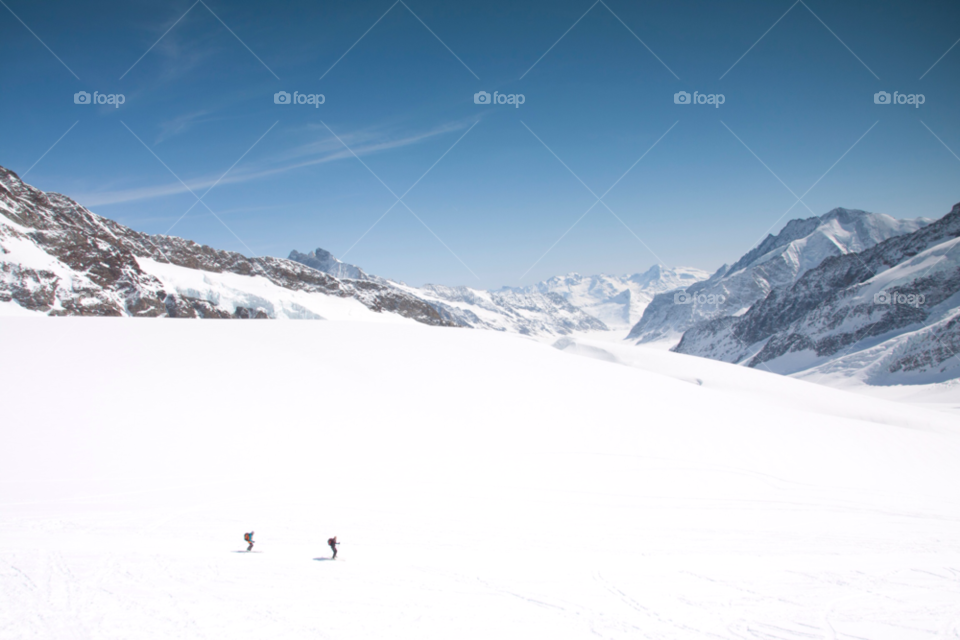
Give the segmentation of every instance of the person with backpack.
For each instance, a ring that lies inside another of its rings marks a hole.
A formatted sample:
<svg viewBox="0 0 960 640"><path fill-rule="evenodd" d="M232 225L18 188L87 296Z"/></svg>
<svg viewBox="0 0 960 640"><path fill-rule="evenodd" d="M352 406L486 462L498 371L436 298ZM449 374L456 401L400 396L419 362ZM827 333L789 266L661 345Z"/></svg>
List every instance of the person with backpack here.
<svg viewBox="0 0 960 640"><path fill-rule="evenodd" d="M328 544L332 550L333 554L332 559L336 560L337 554L337 545L339 545L336 536L328 539Z"/></svg>
<svg viewBox="0 0 960 640"><path fill-rule="evenodd" d="M251 551L254 545L254 541L253 538L254 532L253 531L244 534L244 541L248 543L248 547L247 547L246 551Z"/></svg>

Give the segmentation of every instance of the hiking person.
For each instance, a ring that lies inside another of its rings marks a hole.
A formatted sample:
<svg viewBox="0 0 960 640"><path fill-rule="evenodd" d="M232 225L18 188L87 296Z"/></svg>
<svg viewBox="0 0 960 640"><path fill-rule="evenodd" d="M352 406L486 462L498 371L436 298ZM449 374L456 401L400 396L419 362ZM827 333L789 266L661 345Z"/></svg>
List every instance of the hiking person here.
<svg viewBox="0 0 960 640"><path fill-rule="evenodd" d="M328 544L332 550L333 554L332 559L336 559L337 555L337 547L340 543L337 540L336 536L335 536L327 540Z"/></svg>
<svg viewBox="0 0 960 640"><path fill-rule="evenodd" d="M253 531L244 534L244 541L248 543L248 547L247 547L246 551L251 551L254 545L254 539L253 541L254 532Z"/></svg>

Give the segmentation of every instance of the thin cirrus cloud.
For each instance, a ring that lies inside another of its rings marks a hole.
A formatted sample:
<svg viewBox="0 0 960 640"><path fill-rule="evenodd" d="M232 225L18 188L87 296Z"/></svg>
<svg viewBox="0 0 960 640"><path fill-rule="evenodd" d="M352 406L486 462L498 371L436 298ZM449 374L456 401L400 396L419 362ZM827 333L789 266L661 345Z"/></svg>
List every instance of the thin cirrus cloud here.
<svg viewBox="0 0 960 640"><path fill-rule="evenodd" d="M349 150L322 125L309 125L306 129L328 134L322 138L299 145L274 156L267 160L238 168L221 179L222 174L209 174L203 177L185 180L186 185L175 179L165 183L141 187L90 192L76 195L75 199L86 206L99 206L146 200L205 190L215 184L236 184L266 178L302 168L348 158L367 155L413 145L425 140L464 129L471 123L466 121L454 121L426 131L403 136L397 136L371 130L337 134Z"/></svg>
<svg viewBox="0 0 960 640"><path fill-rule="evenodd" d="M198 124L215 120L217 118L209 117L213 112L213 110L203 110L182 115L170 120L160 123L161 130L154 143L158 144L170 138L186 132L194 126Z"/></svg>

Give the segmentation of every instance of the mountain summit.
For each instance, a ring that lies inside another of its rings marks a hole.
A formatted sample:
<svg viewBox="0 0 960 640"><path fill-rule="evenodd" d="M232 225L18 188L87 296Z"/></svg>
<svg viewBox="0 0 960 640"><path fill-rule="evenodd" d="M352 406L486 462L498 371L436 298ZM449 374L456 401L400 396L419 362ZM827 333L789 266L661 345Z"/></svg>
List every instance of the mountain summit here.
<svg viewBox="0 0 960 640"><path fill-rule="evenodd" d="M769 235L758 245L730 266L724 266L708 279L687 288L690 303L676 304L673 294L656 296L627 337L641 343L668 340L675 344L684 332L702 322L741 315L776 288L794 283L805 273L821 264L826 258L864 251L890 238L914 232L932 222L930 218L922 218L898 220L888 215L836 207L822 216L790 221L778 235Z"/></svg>
<svg viewBox="0 0 960 640"><path fill-rule="evenodd" d="M340 279L367 280L381 280L378 278L369 276L360 268L354 265L342 262L331 253L321 248L318 248L308 254L304 254L294 250L289 254L288 259L305 265L314 269L334 276Z"/></svg>
<svg viewBox="0 0 960 640"><path fill-rule="evenodd" d="M946 216L909 234L892 237L862 252L830 257L789 285L777 288L739 317L718 318L687 330L675 351L743 364L789 375L808 371L818 376L854 377L873 385L938 382L959 377L960 373L960 314L960 203Z"/></svg>

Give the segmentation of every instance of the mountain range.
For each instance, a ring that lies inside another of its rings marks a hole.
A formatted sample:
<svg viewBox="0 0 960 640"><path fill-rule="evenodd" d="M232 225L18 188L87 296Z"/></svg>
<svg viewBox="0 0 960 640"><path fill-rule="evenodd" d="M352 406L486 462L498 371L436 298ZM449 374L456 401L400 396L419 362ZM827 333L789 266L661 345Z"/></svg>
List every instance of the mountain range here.
<svg viewBox="0 0 960 640"><path fill-rule="evenodd" d="M697 269L683 267L671 269L655 266L642 274L619 276L604 275L584 276L574 273L549 279L526 287L506 287L491 291L462 286L456 287L429 284L419 288L369 275L359 267L342 262L321 247L306 254L293 250L288 258L337 277L359 278L387 284L426 301L437 309L442 316L466 327L506 331L535 336L558 336L580 331L597 331L626 330L639 318L646 306L657 293L693 284L707 277L707 273Z"/></svg>
<svg viewBox="0 0 960 640"><path fill-rule="evenodd" d="M818 374L855 376L869 384L891 384L940 382L960 376L960 261L960 203L944 217L913 232L889 238L861 252L827 257L817 266L807 270L794 282L776 288L741 315L713 318L685 331L676 352L697 355L787 374L816 370Z"/></svg>
<svg viewBox="0 0 960 640"><path fill-rule="evenodd" d="M40 313L51 315L225 318L306 318L369 317L390 314L431 325L450 326L457 324L441 316L431 305L396 288L366 280L341 280L294 261L268 257L249 258L236 252L221 251L173 236L142 234L91 212L66 196L41 191L23 183L16 174L0 166L0 305L6 313Z"/></svg>
<svg viewBox="0 0 960 640"><path fill-rule="evenodd" d="M686 296L677 302L673 294L657 296L645 309L641 317L627 337L641 343L665 341L675 345L687 330L704 322L741 315L776 288L794 283L805 273L830 257L863 251L887 239L914 231L932 222L927 218L899 220L884 214L837 208L821 216L789 221L780 234L767 236L761 243L730 266L725 265L707 279L686 288Z"/></svg>
<svg viewBox="0 0 960 640"><path fill-rule="evenodd" d="M793 221L733 263L710 275L697 269L656 267L630 276L565 274L532 285L488 290L437 285L413 286L369 274L319 248L309 253L291 252L288 259L246 256L171 236L144 234L97 215L63 195L43 192L23 183L13 172L0 167L0 315L23 314L155 317L361 319L495 330L549 338L587 332L626 333L631 343L668 345L675 351L801 377L855 379L868 384L929 383L960 377L960 208L957 204L945 217L898 220L886 215L839 207L819 217Z"/></svg>

